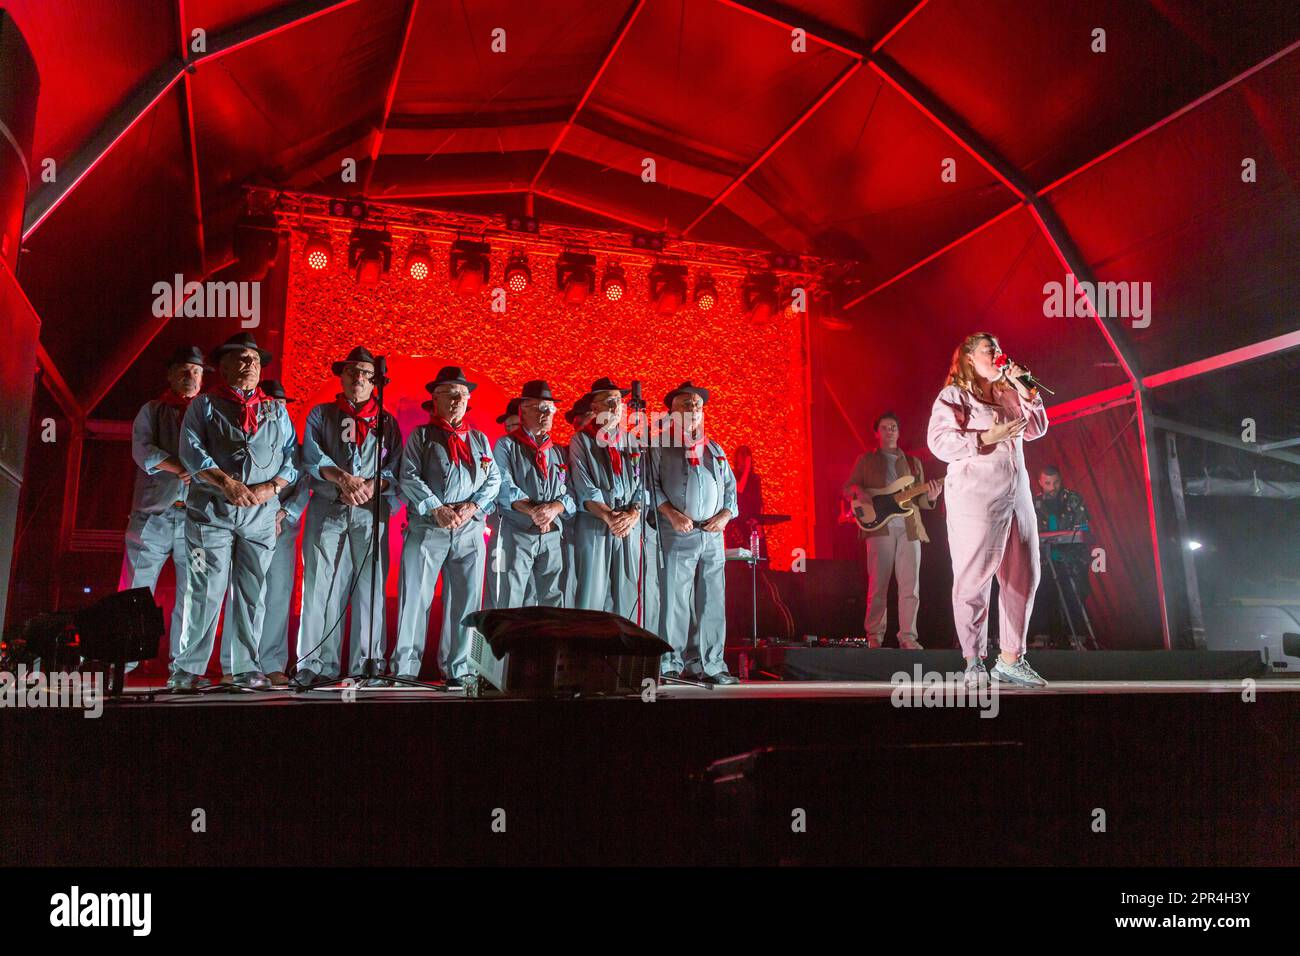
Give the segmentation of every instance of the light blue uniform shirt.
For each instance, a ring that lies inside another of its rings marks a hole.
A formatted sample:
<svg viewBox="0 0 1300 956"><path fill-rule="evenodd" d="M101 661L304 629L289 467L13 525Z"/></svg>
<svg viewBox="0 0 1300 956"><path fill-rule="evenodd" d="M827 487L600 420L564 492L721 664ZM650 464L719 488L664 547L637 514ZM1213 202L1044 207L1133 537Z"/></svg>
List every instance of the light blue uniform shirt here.
<svg viewBox="0 0 1300 956"><path fill-rule="evenodd" d="M299 475L296 466L297 438L286 408L274 400L264 400L258 404L258 429L253 435L247 435L240 426L241 412L234 402L206 393L198 396L192 401L183 422L179 452L182 464L193 476L190 492L191 506L196 493L226 501L220 491L199 477L201 471L217 468L249 486L279 478L292 484Z"/></svg>
<svg viewBox="0 0 1300 956"><path fill-rule="evenodd" d="M132 430L132 456L138 467L133 490L132 510L148 514L160 514L168 512L176 502L185 502L188 487L178 476L160 469L159 465L169 457L179 457L181 434L182 410L156 399L145 403L135 417Z"/></svg>
<svg viewBox="0 0 1300 956"><path fill-rule="evenodd" d="M695 522L700 523L707 521L724 508L728 509L734 518L738 513L735 478L721 446L709 439L702 449L698 467L688 464L686 449L681 447L653 448L652 453L658 503L667 502Z"/></svg>
<svg viewBox="0 0 1300 956"><path fill-rule="evenodd" d="M303 444L303 468L309 476L311 492L331 501L339 500L338 486L323 478L320 471L326 467L338 467L349 474L374 479L379 429L371 429L361 446L343 439L347 415L333 402L316 405L307 416ZM384 495L391 509L397 503L397 472L402 452L400 429L395 418L386 410L383 423L383 455L380 476L390 484Z"/></svg>
<svg viewBox="0 0 1300 956"><path fill-rule="evenodd" d="M607 448L603 446L589 432L577 432L569 445L569 468L576 508L583 513L587 502L596 501L616 510L632 503L638 489L631 457L620 449L622 468L622 474L614 474Z"/></svg>
<svg viewBox="0 0 1300 956"><path fill-rule="evenodd" d="M540 533L527 515L511 508L515 501L528 500L538 503L557 501L563 505L562 516L574 515L575 503L568 490L566 456L564 450L553 444L547 451L547 476L544 481L535 463L533 451L508 435L494 445L493 454L502 479L496 502L497 511L518 531ZM562 530L564 523L558 515L553 524L554 530Z"/></svg>
<svg viewBox="0 0 1300 956"><path fill-rule="evenodd" d="M495 501L500 487L500 477L487 435L471 428L466 440L470 448L471 465L458 464L453 467L447 448L447 432L428 423L415 429L408 438L401 457L398 482L400 497L408 504L408 516L428 516L440 506L470 501L477 505L479 512L475 519L482 519Z"/></svg>

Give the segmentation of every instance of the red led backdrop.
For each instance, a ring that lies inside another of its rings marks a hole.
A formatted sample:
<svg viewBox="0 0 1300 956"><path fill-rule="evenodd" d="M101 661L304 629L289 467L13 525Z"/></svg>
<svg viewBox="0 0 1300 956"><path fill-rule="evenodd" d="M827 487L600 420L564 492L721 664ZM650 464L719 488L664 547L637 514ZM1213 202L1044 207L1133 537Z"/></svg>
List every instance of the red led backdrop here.
<svg viewBox="0 0 1300 956"><path fill-rule="evenodd" d="M428 417L419 404L429 397L423 387L443 364L461 365L478 387L472 397L468 421L495 441L504 431L495 421L526 379L546 378L564 410L600 376L609 375L626 388L634 377L643 380L650 411L662 409L662 396L686 378L712 391L706 410L706 430L732 456L739 445L750 445L763 485L765 511L791 515L791 521L768 530L773 567L787 568L794 547L812 552L810 439L807 421L807 349L803 321L780 317L759 328L740 313L740 279L714 273L721 299L710 312L698 312L692 303L670 318L655 316L646 297L648 267L624 260L628 291L622 302L609 302L598 290L579 308L560 303L555 288L555 252L528 250L533 282L522 294L508 294L505 314L491 312L489 290L501 285L508 247L494 242L488 290L470 297L450 291L446 245L433 244L433 274L423 282L411 279L404 269L410 233L395 235L391 271L376 286L358 287L346 267L347 233L332 233L334 262L324 272L307 268L302 255L303 236L294 235L289 283L282 372L290 395L304 400L290 406L300 430L311 404L332 399L337 389L329 367L358 343L389 356L391 379L385 404L398 415L404 436ZM572 429L559 419L552 437L566 443ZM597 280L606 258L598 255Z"/></svg>

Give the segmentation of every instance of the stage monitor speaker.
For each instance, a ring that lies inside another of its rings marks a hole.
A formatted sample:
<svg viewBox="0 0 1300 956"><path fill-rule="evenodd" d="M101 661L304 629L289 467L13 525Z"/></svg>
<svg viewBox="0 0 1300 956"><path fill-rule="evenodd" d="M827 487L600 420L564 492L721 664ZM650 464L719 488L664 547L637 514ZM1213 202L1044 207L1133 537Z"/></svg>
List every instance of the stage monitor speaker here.
<svg viewBox="0 0 1300 956"><path fill-rule="evenodd" d="M467 684L467 693L472 697L492 688L508 696L533 697L639 693L644 679L658 680L660 657L672 648L660 638L619 615L589 610L542 607L483 610L466 615L462 623L473 628L469 664L481 680Z"/></svg>
<svg viewBox="0 0 1300 956"><path fill-rule="evenodd" d="M31 51L10 15L0 8L0 103L0 261L15 273L21 238L25 203L29 187L38 180L39 171L34 165L32 150L39 86L39 75Z"/></svg>
<svg viewBox="0 0 1300 956"><path fill-rule="evenodd" d="M76 627L80 640L81 653L86 659L107 663L123 664L134 661L152 660L158 656L160 639L166 631L162 608L156 604L150 589L141 587L109 595L75 614Z"/></svg>

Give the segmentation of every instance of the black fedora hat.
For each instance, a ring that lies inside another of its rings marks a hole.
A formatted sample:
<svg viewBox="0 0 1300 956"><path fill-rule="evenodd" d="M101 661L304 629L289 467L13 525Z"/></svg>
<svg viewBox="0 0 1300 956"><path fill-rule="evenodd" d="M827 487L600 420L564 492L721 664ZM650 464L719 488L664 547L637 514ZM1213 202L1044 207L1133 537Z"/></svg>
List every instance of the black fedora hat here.
<svg viewBox="0 0 1300 956"><path fill-rule="evenodd" d="M348 364L366 362L378 369L378 363L370 351L363 346L357 346L351 350L344 360L334 362L331 367L333 375L340 376ZM387 376L376 377L377 384L386 385L391 381Z"/></svg>
<svg viewBox="0 0 1300 956"><path fill-rule="evenodd" d="M533 399L543 401L553 401L555 400L548 383L544 380L530 380L523 385L519 398L521 399Z"/></svg>
<svg viewBox="0 0 1300 956"><path fill-rule="evenodd" d="M214 371L213 366L209 364L198 346L189 345L187 346L180 346L172 353L167 362L167 368L184 364L195 364L200 366L206 371Z"/></svg>
<svg viewBox="0 0 1300 956"><path fill-rule="evenodd" d="M577 400L572 408L564 413L565 420L571 424L575 422L577 418L590 413L591 409L591 399L590 395L585 395Z"/></svg>
<svg viewBox="0 0 1300 956"><path fill-rule="evenodd" d="M682 394L690 394L695 395L701 398L702 403L708 403L710 392L706 389L694 386L689 380L684 382L675 389L669 392L664 398L665 407L671 409L672 402L675 396Z"/></svg>
<svg viewBox="0 0 1300 956"><path fill-rule="evenodd" d="M282 400L289 404L297 400L288 397L282 384L279 380L270 379L261 381L260 387L265 394L273 399Z"/></svg>
<svg viewBox="0 0 1300 956"><path fill-rule="evenodd" d="M504 424L507 418L511 416L517 416L519 413L520 398L513 398L508 401L505 413L496 419L498 424Z"/></svg>
<svg viewBox="0 0 1300 956"><path fill-rule="evenodd" d="M590 396L602 391L618 391L625 396L631 393L630 387L626 389L618 387L610 377L603 377L593 382L587 394Z"/></svg>
<svg viewBox="0 0 1300 956"><path fill-rule="evenodd" d="M470 393L476 389L477 384L466 379L460 366L449 366L441 369L433 381L426 383L425 389L432 394L437 386L444 384L455 384L465 386Z"/></svg>
<svg viewBox="0 0 1300 956"><path fill-rule="evenodd" d="M261 366L266 367L272 362L272 353L258 346L254 338L250 333L242 332L232 336L214 350L210 359L213 365L218 364L225 352L249 349L257 351L260 356Z"/></svg>

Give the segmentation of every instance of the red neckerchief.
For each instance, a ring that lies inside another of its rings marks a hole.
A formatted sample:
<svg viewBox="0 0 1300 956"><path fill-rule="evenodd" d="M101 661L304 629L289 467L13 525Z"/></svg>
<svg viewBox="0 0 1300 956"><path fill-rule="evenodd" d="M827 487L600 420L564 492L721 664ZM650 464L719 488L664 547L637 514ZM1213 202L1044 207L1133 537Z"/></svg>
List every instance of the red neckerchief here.
<svg viewBox="0 0 1300 956"><path fill-rule="evenodd" d="M238 391L225 383L213 387L211 394L215 396L235 403L241 411L241 418L240 427L249 436L255 435L259 427L258 414L258 408L261 402L270 400L259 386L254 388L251 396L246 398Z"/></svg>
<svg viewBox="0 0 1300 956"><path fill-rule="evenodd" d="M468 423L463 420L459 426L453 425L440 416L433 414L430 424L442 430L448 434L447 447L452 466L462 463L472 470L473 466L473 460L466 440L470 430Z"/></svg>
<svg viewBox="0 0 1300 956"><path fill-rule="evenodd" d="M343 413L344 417L352 419L355 423L356 445L359 449L364 442L371 430L376 426L378 414L378 403L373 397L359 406L355 406L341 392L336 398L335 406Z"/></svg>
<svg viewBox="0 0 1300 956"><path fill-rule="evenodd" d="M161 404L179 409L181 416L183 417L192 400L193 396L187 397L181 396L172 389L168 388L157 399Z"/></svg>
<svg viewBox="0 0 1300 956"><path fill-rule="evenodd" d="M544 439L540 446L521 426L509 433L510 437L533 452L534 463L545 482L548 476L548 450L553 446L549 434Z"/></svg>
<svg viewBox="0 0 1300 956"><path fill-rule="evenodd" d="M687 463L693 467L698 467L702 459L703 448L708 440L701 429L697 440L690 441L683 439L681 445L685 449ZM669 421L665 429L669 437L671 446L675 446L677 429L675 421Z"/></svg>
<svg viewBox="0 0 1300 956"><path fill-rule="evenodd" d="M597 420L593 418L582 430L594 438L598 447L602 447L608 452L612 471L615 476L622 476L622 457L619 451L612 443L602 444L597 436L603 429L598 425Z"/></svg>

